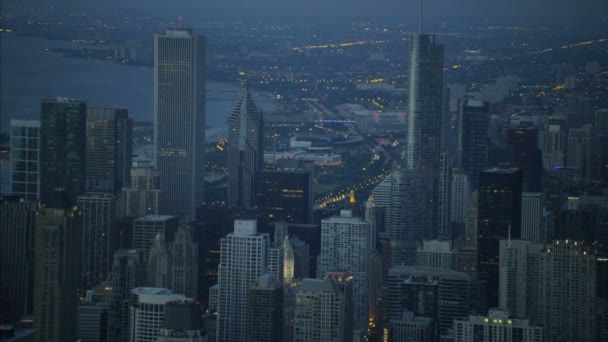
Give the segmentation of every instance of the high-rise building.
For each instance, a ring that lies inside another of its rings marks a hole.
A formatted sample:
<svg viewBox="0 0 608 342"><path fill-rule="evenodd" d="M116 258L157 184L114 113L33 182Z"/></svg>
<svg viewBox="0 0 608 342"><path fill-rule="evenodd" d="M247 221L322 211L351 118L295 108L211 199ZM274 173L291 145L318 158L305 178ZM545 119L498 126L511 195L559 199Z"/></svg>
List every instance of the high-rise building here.
<svg viewBox="0 0 608 342"><path fill-rule="evenodd" d="M34 265L33 255L34 251L34 240L36 209L35 204L31 202L23 202L19 195L9 196L0 196L0 322L10 323L18 321L23 316L32 314L32 306Z"/></svg>
<svg viewBox="0 0 608 342"><path fill-rule="evenodd" d="M450 189L451 167L451 161L447 152L443 152L440 154L439 169L438 192L438 226L437 237L444 239L453 239L453 233L451 228L450 213Z"/></svg>
<svg viewBox="0 0 608 342"><path fill-rule="evenodd" d="M40 121L36 120L19 120L11 119L10 124L10 146L11 150L10 175L10 185L11 193L20 195L27 201L34 202L39 199L40 189L40 155Z"/></svg>
<svg viewBox="0 0 608 342"><path fill-rule="evenodd" d="M482 316L472 315L465 319L459 319L455 320L455 342L541 342L545 341L542 326L530 324L529 320L521 319L511 318L508 311L497 309L490 309L487 316Z"/></svg>
<svg viewBox="0 0 608 342"><path fill-rule="evenodd" d="M106 279L110 270L115 247L117 211L116 210L116 198L113 194L109 193L90 192L78 197L78 207L81 211L81 221L82 225L81 232L81 262L80 283L79 288L81 297L85 294L87 290L98 284Z"/></svg>
<svg viewBox="0 0 608 342"><path fill-rule="evenodd" d="M158 233L164 232L164 237L168 242L173 241L179 225L179 218L175 216L165 215L147 215L133 221L133 248L144 250L144 263L147 264L151 246Z"/></svg>
<svg viewBox="0 0 608 342"><path fill-rule="evenodd" d="M593 163L591 159L592 155L592 150L593 134L591 125L588 125L580 128L571 128L568 133L567 144L567 151L566 166L575 168L576 172L576 179L591 179L592 165Z"/></svg>
<svg viewBox="0 0 608 342"><path fill-rule="evenodd" d="M353 210L341 210L340 215L322 220L321 233L321 251L318 274L324 274L330 271L341 269L348 271L353 278L352 283L353 323L355 328L365 328L368 320L368 268L372 250L369 243L372 234L370 222L354 215Z"/></svg>
<svg viewBox="0 0 608 342"><path fill-rule="evenodd" d="M36 217L35 240L34 309L34 327L36 331L36 341L43 342L61 342L74 340L76 316L78 277L78 265L80 249L80 238L79 234L80 220L79 211L75 206L68 209L41 208Z"/></svg>
<svg viewBox="0 0 608 342"><path fill-rule="evenodd" d="M547 235L545 223L544 194L542 193L524 192L522 195L521 224L521 238L527 240L538 242L542 242L547 241Z"/></svg>
<svg viewBox="0 0 608 342"><path fill-rule="evenodd" d="M456 270L456 253L452 246L452 240L424 240L422 244L416 252L416 266L421 266L437 268L449 270Z"/></svg>
<svg viewBox="0 0 608 342"><path fill-rule="evenodd" d="M220 263L218 267L218 284L219 288L218 299L217 342L244 342L249 340L248 322L249 304L249 291L266 269L268 262L268 250L270 246L270 239L267 233L258 233L256 220L234 220L234 232L227 235L221 241Z"/></svg>
<svg viewBox="0 0 608 342"><path fill-rule="evenodd" d="M495 307L498 303L498 276L499 240L511 237L516 239L521 237L522 170L516 169L498 169L494 168L483 171L480 175L480 182L478 212L478 251L479 263L477 271L479 279L486 281L489 307Z"/></svg>
<svg viewBox="0 0 608 342"><path fill-rule="evenodd" d="M155 342L160 335L163 324L165 313L165 307L169 302L178 301L185 301L189 299L180 294L173 294L170 290L161 288L139 287L131 291L133 297L133 304L130 308L130 342Z"/></svg>
<svg viewBox="0 0 608 342"><path fill-rule="evenodd" d="M450 203L450 219L452 223L464 225L466 222L466 218L470 206L471 198L471 190L467 174L461 169L453 169L452 174L451 189L450 194L451 198Z"/></svg>
<svg viewBox="0 0 608 342"><path fill-rule="evenodd" d="M392 172L382 180L371 192L371 197L373 197L375 206L377 207L384 208L384 230L387 231L389 230L390 222L391 197L392 181Z"/></svg>
<svg viewBox="0 0 608 342"><path fill-rule="evenodd" d="M556 240L551 244L543 244L524 241L502 240L501 245L501 253L506 259L501 261L501 304L510 309L513 307L518 316L529 318L531 322L545 327L546 341L594 341L596 337L596 257L591 246L587 246L580 242L568 240Z"/></svg>
<svg viewBox="0 0 608 342"><path fill-rule="evenodd" d="M349 309L351 301L349 283L341 285L340 282L333 277L328 276L323 279L315 279L307 278L302 281L298 287L296 293L295 313L293 326L294 328L294 342L315 342L334 341L343 342L352 341L352 331L350 326L352 315Z"/></svg>
<svg viewBox="0 0 608 342"><path fill-rule="evenodd" d="M488 140L489 118L489 104L486 102L470 99L460 101L457 125L457 144L458 164L467 176L472 191L477 190L479 185L479 175L488 165Z"/></svg>
<svg viewBox="0 0 608 342"><path fill-rule="evenodd" d="M201 310L201 306L199 302L185 301L174 301L166 304L164 308L164 315L159 337L157 338L156 342L207 342L202 325Z"/></svg>
<svg viewBox="0 0 608 342"><path fill-rule="evenodd" d="M404 311L411 311L417 316L432 318L434 336L444 339L452 337L454 319L463 318L470 314L475 312L483 306L481 292L481 284L470 277L465 273L426 267L394 266L388 270L388 283L385 303L389 321L394 318L399 319Z"/></svg>
<svg viewBox="0 0 608 342"><path fill-rule="evenodd" d="M145 279L144 270L144 257L143 250L133 249L129 250L125 249L115 251L110 278L108 282L111 288L111 292L106 304L108 309L108 341L125 342L130 342L130 307L134 304L131 290L144 284Z"/></svg>
<svg viewBox="0 0 608 342"><path fill-rule="evenodd" d="M561 167L565 165L566 139L566 135L562 127L559 123L548 123L539 134L539 146L542 152L542 162L544 170L552 170L557 167Z"/></svg>
<svg viewBox="0 0 608 342"><path fill-rule="evenodd" d="M256 285L250 288L249 293L249 320L248 324L249 330L249 337L248 341L255 342L280 342L284 341L282 333L283 329L283 284L273 276L267 273L259 277Z"/></svg>
<svg viewBox="0 0 608 342"><path fill-rule="evenodd" d="M421 317L414 315L414 313L410 311L404 311L400 317L396 317L390 320L390 327L388 330L388 341L393 342L429 342L434 341L433 336L434 336L433 329L433 319L426 317Z"/></svg>
<svg viewBox="0 0 608 342"><path fill-rule="evenodd" d="M107 341L107 330L108 310L104 305L100 304L82 303L77 306L76 315L76 330L75 335L77 340L81 342L103 342Z"/></svg>
<svg viewBox="0 0 608 342"><path fill-rule="evenodd" d="M119 193L130 181L130 172L132 161L132 121L128 116L128 109L97 108L87 108L86 135L86 191Z"/></svg>
<svg viewBox="0 0 608 342"><path fill-rule="evenodd" d="M537 192L541 190L542 154L541 150L538 147L538 130L534 127L523 127L508 128L507 133L507 142L512 146L512 156L511 161L513 166L522 169L523 173L523 187L524 191L533 192Z"/></svg>
<svg viewBox="0 0 608 342"><path fill-rule="evenodd" d="M159 197L160 195L158 174L154 168L150 166L138 166L131 168L130 173L131 179L129 187L123 188L123 198L125 206L124 212L126 217L140 217L148 215L159 215Z"/></svg>
<svg viewBox="0 0 608 342"><path fill-rule="evenodd" d="M272 222L312 223L313 206L312 175L310 171L301 169L291 170L263 170L257 172L255 180L254 198L257 209L265 220Z"/></svg>
<svg viewBox="0 0 608 342"><path fill-rule="evenodd" d="M230 207L243 208L250 208L254 206L255 200L254 188L255 184L256 173L258 169L263 167L263 146L262 142L263 134L262 114L255 103L248 88L238 101L231 115L228 120L229 129L227 149L227 155L228 163L227 167L228 177L228 204Z"/></svg>
<svg viewBox="0 0 608 342"><path fill-rule="evenodd" d="M59 97L54 100L41 100L40 131L40 188L40 201L48 207L63 208L66 203L75 204L78 196L84 193L86 184L86 116L87 106L85 102Z"/></svg>
<svg viewBox="0 0 608 342"><path fill-rule="evenodd" d="M186 29L170 29L164 34L155 35L154 90L154 131L155 159L160 181L161 198L160 213L195 219L195 208L203 203L205 122L206 38Z"/></svg>
<svg viewBox="0 0 608 342"><path fill-rule="evenodd" d="M182 223L175 234L175 239L171 242L166 241L164 230L158 233L150 249L148 261L148 284L154 287L162 287L167 288L176 293L183 293L192 299L198 297L198 244L194 241L190 226Z"/></svg>

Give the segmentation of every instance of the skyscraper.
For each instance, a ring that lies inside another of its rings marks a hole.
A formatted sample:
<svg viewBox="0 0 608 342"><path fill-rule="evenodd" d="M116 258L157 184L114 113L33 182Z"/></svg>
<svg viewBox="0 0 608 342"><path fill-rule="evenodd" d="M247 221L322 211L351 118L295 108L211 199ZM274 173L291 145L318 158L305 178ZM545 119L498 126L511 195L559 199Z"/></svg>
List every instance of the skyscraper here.
<svg viewBox="0 0 608 342"><path fill-rule="evenodd" d="M107 341L107 325L108 313L107 308L102 304L82 303L77 306L76 325L76 330L75 335L78 341L85 342L98 342Z"/></svg>
<svg viewBox="0 0 608 342"><path fill-rule="evenodd" d="M283 324L283 288L282 281L277 280L275 277L268 273L259 277L257 283L249 289L249 311L248 315L249 319L248 325L249 333L249 337L248 341L255 342L280 342L284 341L282 336Z"/></svg>
<svg viewBox="0 0 608 342"><path fill-rule="evenodd" d="M265 220L272 222L312 223L312 219L313 209L312 174L309 170L297 169L295 170L263 170L257 172L255 180L254 198L257 209Z"/></svg>
<svg viewBox="0 0 608 342"><path fill-rule="evenodd" d="M566 135L560 123L558 122L547 124L539 134L539 146L542 152L543 168L546 170L552 170L556 167L561 167L565 165L566 139Z"/></svg>
<svg viewBox="0 0 608 342"><path fill-rule="evenodd" d="M249 291L266 269L268 261L268 250L270 246L269 234L263 233L258 233L256 220L234 220L234 232L227 235L221 241L220 263L218 267L218 283L219 287L218 300L217 342L244 342L249 340L248 324L249 302Z"/></svg>
<svg viewBox="0 0 608 342"><path fill-rule="evenodd" d="M84 193L86 184L86 116L87 106L85 102L62 97L58 97L54 100L41 100L40 131L40 160L40 201L48 207L63 208L66 203L75 204L78 196Z"/></svg>
<svg viewBox="0 0 608 342"><path fill-rule="evenodd" d="M522 190L522 171L518 169L493 169L484 170L480 175L480 183L478 213L478 278L487 282L488 305L494 308L498 303L498 276L499 240L509 238L521 238L521 212Z"/></svg>
<svg viewBox="0 0 608 342"><path fill-rule="evenodd" d="M170 290L161 288L139 287L131 291L134 301L130 309L130 342L155 342L160 335L165 313L165 307L169 302L178 301L184 301L188 299L180 294L173 294Z"/></svg>
<svg viewBox="0 0 608 342"><path fill-rule="evenodd" d="M149 215L136 219L133 223L133 247L144 251L144 263L147 263L150 249L158 233L164 232L164 238L168 241L173 241L179 225L179 220L177 216L163 215Z"/></svg>
<svg viewBox="0 0 608 342"><path fill-rule="evenodd" d="M547 234L545 224L544 193L524 192L522 196L521 223L521 238L527 240L538 242L545 242L547 239Z"/></svg>
<svg viewBox="0 0 608 342"><path fill-rule="evenodd" d="M368 309L368 267L372 251L369 242L371 238L371 223L355 216L352 210L341 210L340 215L322 220L321 235L321 251L318 274L324 274L330 271L341 269L348 271L353 278L352 283L353 323L354 327L361 329L366 328Z"/></svg>
<svg viewBox="0 0 608 342"><path fill-rule="evenodd" d="M145 279L144 270L144 257L143 250L133 249L129 250L128 249L117 250L114 254L112 269L109 284L112 289L110 296L106 304L108 308L108 341L125 342L130 342L130 307L134 304L131 292L134 288L138 287L144 284Z"/></svg>
<svg viewBox="0 0 608 342"><path fill-rule="evenodd" d="M229 129L227 150L228 160L228 204L230 207L243 208L249 208L253 206L255 202L254 189L256 173L258 169L263 167L263 148L262 139L263 135L262 114L252 98L250 93L247 89L237 103L231 115L228 120Z"/></svg>
<svg viewBox="0 0 608 342"><path fill-rule="evenodd" d="M507 141L512 147L512 156L511 160L514 167L522 169L523 173L523 190L530 192L536 192L541 190L542 153L538 147L538 130L534 127L527 127L522 127L509 128L507 132Z"/></svg>
<svg viewBox="0 0 608 342"><path fill-rule="evenodd" d="M195 208L203 203L204 169L205 113L206 38L186 29L172 29L155 36L154 95L154 137L156 165L160 179L161 199L160 210L162 214L168 214L195 219Z"/></svg>
<svg viewBox="0 0 608 342"><path fill-rule="evenodd" d="M457 141L458 164L463 170L467 176L472 191L477 190L479 185L479 175L488 165L488 140L489 118L489 103L470 99L465 99L460 102L458 116Z"/></svg>
<svg viewBox="0 0 608 342"><path fill-rule="evenodd" d="M39 161L40 143L40 121L36 120L19 120L11 119L10 124L11 171L10 180L10 187L13 194L21 195L27 201L33 202L39 199L40 189L40 165Z"/></svg>
<svg viewBox="0 0 608 342"><path fill-rule="evenodd" d="M34 264L33 256L34 250L34 240L36 209L35 204L31 202L22 202L19 195L9 196L0 196L0 322L10 323L18 321L23 316L32 314L32 307Z"/></svg>
<svg viewBox="0 0 608 342"><path fill-rule="evenodd" d="M35 244L34 308L34 327L36 331L36 341L43 342L60 342L73 340L75 331L78 279L78 267L80 238L79 233L80 215L76 206L68 209L41 208L36 217Z"/></svg>
<svg viewBox="0 0 608 342"><path fill-rule="evenodd" d="M174 301L166 304L164 308L164 314L163 321L157 342L200 342L207 341L204 337L204 332L202 324L201 311L201 306L199 302L185 301Z"/></svg>
<svg viewBox="0 0 608 342"><path fill-rule="evenodd" d="M507 310L494 309L490 309L487 316L470 315L468 318L455 320L455 342L541 342L545 341L542 326L530 324L529 320L512 318Z"/></svg>
<svg viewBox="0 0 608 342"><path fill-rule="evenodd" d="M130 172L132 160L132 121L128 116L128 109L94 108L87 108L86 146L86 185L87 191L119 193L123 187L128 185L130 181Z"/></svg>
<svg viewBox="0 0 608 342"><path fill-rule="evenodd" d="M403 342L407 341L418 342L429 342L433 341L433 319L426 317L419 317L410 311L404 311L400 317L395 317L390 320L389 336L388 341L393 342Z"/></svg>
<svg viewBox="0 0 608 342"><path fill-rule="evenodd" d="M151 166L131 167L130 174L131 179L129 187L123 189L123 198L125 206L124 214L128 217L140 217L148 215L155 215L159 214L159 198L160 194L158 173Z"/></svg>
<svg viewBox="0 0 608 342"><path fill-rule="evenodd" d="M580 128L571 128L568 133L567 146L567 156L566 163L568 167L576 168L576 179L585 180L590 179L592 171L592 162L591 158L593 134L591 125L588 125Z"/></svg>
<svg viewBox="0 0 608 342"><path fill-rule="evenodd" d="M471 199L471 191L468 177L462 169L453 169L452 172L451 189L450 194L451 198L450 203L450 219L452 223L464 225L466 222L466 218L469 210Z"/></svg>
<svg viewBox="0 0 608 342"><path fill-rule="evenodd" d="M315 342L334 341L343 342L352 341L352 331L349 324L353 314L348 310L351 304L349 283L341 285L337 279L327 276L323 279L313 279L307 278L303 280L297 288L295 309L294 326L294 342Z"/></svg>
<svg viewBox="0 0 608 342"><path fill-rule="evenodd" d="M452 240L424 240L422 245L416 252L416 266L421 266L445 269L446 270L455 270L456 266L456 253L452 246Z"/></svg>
<svg viewBox="0 0 608 342"><path fill-rule="evenodd" d="M110 193L99 193L91 192L78 197L78 206L81 211L81 262L80 283L79 288L81 296L84 296L87 290L105 280L110 270L115 247L117 210L116 209L116 197Z"/></svg>

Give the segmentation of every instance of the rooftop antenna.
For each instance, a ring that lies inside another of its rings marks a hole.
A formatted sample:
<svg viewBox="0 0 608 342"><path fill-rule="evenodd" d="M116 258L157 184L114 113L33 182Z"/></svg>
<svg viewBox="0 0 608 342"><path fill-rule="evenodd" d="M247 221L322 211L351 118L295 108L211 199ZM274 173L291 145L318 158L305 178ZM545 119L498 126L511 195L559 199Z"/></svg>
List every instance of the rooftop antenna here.
<svg viewBox="0 0 608 342"><path fill-rule="evenodd" d="M422 16L423 10L423 0L419 0L419 15L418 30L418 34L422 34L422 20L423 14Z"/></svg>

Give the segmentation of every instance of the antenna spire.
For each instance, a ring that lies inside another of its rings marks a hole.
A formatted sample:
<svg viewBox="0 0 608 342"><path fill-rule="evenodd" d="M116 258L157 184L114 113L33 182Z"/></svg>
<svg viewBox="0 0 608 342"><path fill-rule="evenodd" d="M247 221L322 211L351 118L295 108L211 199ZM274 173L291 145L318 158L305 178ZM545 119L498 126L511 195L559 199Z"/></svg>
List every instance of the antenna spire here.
<svg viewBox="0 0 608 342"><path fill-rule="evenodd" d="M418 30L418 34L422 34L422 28L423 10L423 0L419 0L419 13Z"/></svg>

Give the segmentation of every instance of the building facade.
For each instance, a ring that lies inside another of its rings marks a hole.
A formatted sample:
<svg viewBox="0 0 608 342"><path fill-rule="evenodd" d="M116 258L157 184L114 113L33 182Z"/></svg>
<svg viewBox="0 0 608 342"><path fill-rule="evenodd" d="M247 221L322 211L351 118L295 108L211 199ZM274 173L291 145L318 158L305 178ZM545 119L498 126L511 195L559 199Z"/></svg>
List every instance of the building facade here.
<svg viewBox="0 0 608 342"><path fill-rule="evenodd" d="M145 287L133 288L131 292L134 298L133 303L130 309L130 342L155 342L160 335L165 315L165 307L169 302L178 301L185 301L189 299L180 294L174 294L168 289Z"/></svg>
<svg viewBox="0 0 608 342"><path fill-rule="evenodd" d="M467 319L460 319L455 321L455 342L541 342L545 341L543 331L543 327L530 324L529 320L521 319L511 318L508 311L496 309L490 309L488 316L480 316L472 315Z"/></svg>
<svg viewBox="0 0 608 342"><path fill-rule="evenodd" d="M11 119L10 124L10 144L11 154L10 185L11 193L20 195L27 201L34 202L39 199L40 189L40 121L36 120L19 120Z"/></svg>

